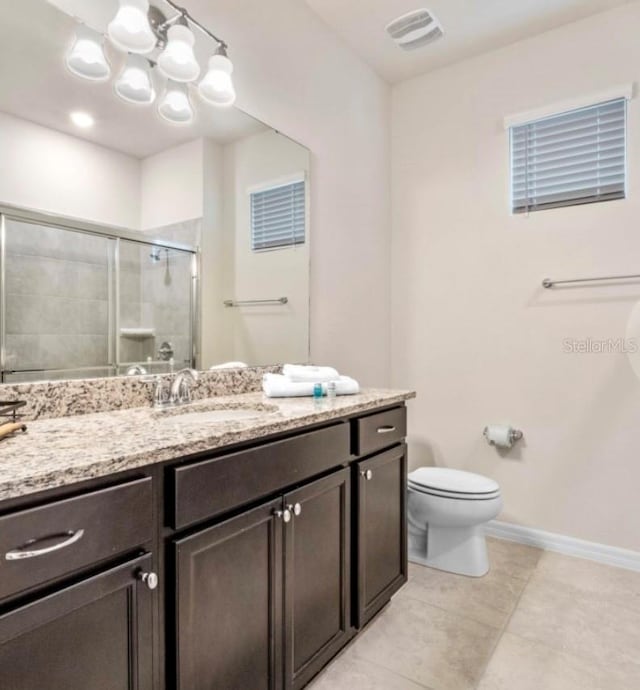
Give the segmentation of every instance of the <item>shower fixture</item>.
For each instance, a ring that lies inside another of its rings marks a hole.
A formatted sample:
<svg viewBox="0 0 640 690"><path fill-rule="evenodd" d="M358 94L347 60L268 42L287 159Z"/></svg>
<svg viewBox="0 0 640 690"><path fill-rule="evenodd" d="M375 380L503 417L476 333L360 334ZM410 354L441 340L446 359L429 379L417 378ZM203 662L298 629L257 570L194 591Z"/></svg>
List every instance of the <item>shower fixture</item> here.
<svg viewBox="0 0 640 690"><path fill-rule="evenodd" d="M165 254L166 264L164 278L164 284L167 286L171 284L172 280L170 268L170 260L169 249L165 247L155 247L151 252L149 256L153 263L157 263L161 261L161 254L164 250Z"/></svg>
<svg viewBox="0 0 640 690"><path fill-rule="evenodd" d="M166 83L158 107L158 113L164 120L177 125L188 125L194 120L194 110L190 98L190 90L196 90L204 101L217 107L229 107L236 101L236 94L232 79L233 65L227 55L228 45L198 21L188 11L171 0L162 0L175 14L168 18L161 9L145 0L119 0L119 9L107 28L106 37L114 47L126 54L126 64L115 80L115 93L126 102L146 107L155 101L154 75L158 74ZM111 77L111 67L106 57L104 45L105 35L85 25L77 16L79 23L75 39L66 57L67 68L74 75L88 80L105 81ZM202 71L194 52L195 41L194 28L217 45L203 77L196 86Z"/></svg>

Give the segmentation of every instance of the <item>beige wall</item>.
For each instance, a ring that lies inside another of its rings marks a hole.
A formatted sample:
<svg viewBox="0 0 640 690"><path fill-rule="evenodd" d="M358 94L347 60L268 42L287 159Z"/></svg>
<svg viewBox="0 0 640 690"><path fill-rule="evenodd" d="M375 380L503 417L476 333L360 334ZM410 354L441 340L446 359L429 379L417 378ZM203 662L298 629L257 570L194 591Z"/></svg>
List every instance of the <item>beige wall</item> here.
<svg viewBox="0 0 640 690"><path fill-rule="evenodd" d="M225 147L225 198L228 205L225 209L225 231L228 235L219 268L225 271L225 298L241 300L275 298L286 295L289 301L286 306L254 307L226 310L226 320L230 338L225 359L242 361L252 364L283 362L307 362L309 357L309 262L311 241L308 226L305 244L273 250L255 252L251 248L250 192L257 187L272 185L297 175L308 180L309 174L309 151L276 131L267 131L240 140Z"/></svg>
<svg viewBox="0 0 640 690"><path fill-rule="evenodd" d="M210 140L204 140L203 159L204 165L203 184L204 188L203 207L203 225L201 243L201 324L201 367L207 369L212 365L225 361L227 335L224 323L225 316L223 303L224 297L223 281L224 277L220 259L223 255L225 194L224 187L224 147Z"/></svg>
<svg viewBox="0 0 640 690"><path fill-rule="evenodd" d="M227 39L234 64L239 107L307 146L312 150L311 179L311 231L313 238L311 277L311 356L314 361L334 365L370 385L388 384L389 364L389 328L390 222L389 199L389 87L355 56L300 0L269 0L268 21L264 20L260 3L246 0L221 0L215 3L193 0L188 9Z"/></svg>
<svg viewBox="0 0 640 690"><path fill-rule="evenodd" d="M143 230L161 227L196 218L201 218L203 213L203 200L205 192L203 183L204 151L205 141L200 138L171 148L143 159L141 163L141 214L138 226Z"/></svg>
<svg viewBox="0 0 640 690"><path fill-rule="evenodd" d="M138 228L140 213L140 161L135 158L4 113L0 113L0 202L35 210L84 219L88 221L131 228Z"/></svg>
<svg viewBox="0 0 640 690"><path fill-rule="evenodd" d="M640 101L629 103L629 192L627 200L534 213L530 217L509 215L508 136L502 127L502 117L640 79L640 3L634 3L399 85L393 92L392 383L396 386L417 388L418 397L410 412L411 465L435 464L486 473L500 481L505 497L504 520L622 547L640 549L636 498L640 483L640 385L625 355L564 354L564 338L623 338L629 313L640 298L640 284L543 292L540 279L640 272ZM524 430L525 443L503 455L483 442L482 431L486 423L510 423ZM602 36L614 37L603 51Z"/></svg>

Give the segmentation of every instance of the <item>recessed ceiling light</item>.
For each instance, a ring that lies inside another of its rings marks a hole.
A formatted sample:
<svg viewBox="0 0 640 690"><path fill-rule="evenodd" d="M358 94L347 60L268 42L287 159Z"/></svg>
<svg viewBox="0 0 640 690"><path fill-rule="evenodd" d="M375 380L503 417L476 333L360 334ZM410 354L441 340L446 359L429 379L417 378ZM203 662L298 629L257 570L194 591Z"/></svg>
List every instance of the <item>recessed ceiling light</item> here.
<svg viewBox="0 0 640 690"><path fill-rule="evenodd" d="M70 118L73 123L77 126L81 128L89 128L93 126L95 122L93 117L89 114L85 112L78 111L70 113Z"/></svg>

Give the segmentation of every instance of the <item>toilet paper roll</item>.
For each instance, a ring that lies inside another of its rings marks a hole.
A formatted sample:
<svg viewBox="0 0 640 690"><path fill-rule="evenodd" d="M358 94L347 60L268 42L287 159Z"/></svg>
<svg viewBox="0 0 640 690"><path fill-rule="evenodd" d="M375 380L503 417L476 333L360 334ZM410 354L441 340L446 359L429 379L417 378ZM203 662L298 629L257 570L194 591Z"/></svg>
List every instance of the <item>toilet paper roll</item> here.
<svg viewBox="0 0 640 690"><path fill-rule="evenodd" d="M513 447L514 433L512 426L500 425L490 425L485 428L484 434L489 443L493 444L499 447L509 448Z"/></svg>

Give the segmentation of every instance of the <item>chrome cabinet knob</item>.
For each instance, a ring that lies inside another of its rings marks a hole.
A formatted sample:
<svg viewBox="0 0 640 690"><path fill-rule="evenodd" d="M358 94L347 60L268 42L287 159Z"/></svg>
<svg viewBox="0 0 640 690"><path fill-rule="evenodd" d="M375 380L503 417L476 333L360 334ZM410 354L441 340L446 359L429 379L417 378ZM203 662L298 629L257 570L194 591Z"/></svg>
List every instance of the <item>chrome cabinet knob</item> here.
<svg viewBox="0 0 640 690"><path fill-rule="evenodd" d="M364 470L360 473L362 477L369 481L373 478L373 473L370 469L365 471Z"/></svg>
<svg viewBox="0 0 640 690"><path fill-rule="evenodd" d="M295 516L300 516L302 512L302 507L300 503L296 503L292 508Z"/></svg>
<svg viewBox="0 0 640 690"><path fill-rule="evenodd" d="M158 587L159 581L158 575L154 572L145 572L143 571L138 573L137 577L140 581L146 585L148 589L153 591Z"/></svg>
<svg viewBox="0 0 640 690"><path fill-rule="evenodd" d="M279 519L281 519L286 523L290 522L292 518L291 509L287 508L283 511L279 510L274 511L274 516Z"/></svg>

